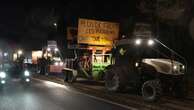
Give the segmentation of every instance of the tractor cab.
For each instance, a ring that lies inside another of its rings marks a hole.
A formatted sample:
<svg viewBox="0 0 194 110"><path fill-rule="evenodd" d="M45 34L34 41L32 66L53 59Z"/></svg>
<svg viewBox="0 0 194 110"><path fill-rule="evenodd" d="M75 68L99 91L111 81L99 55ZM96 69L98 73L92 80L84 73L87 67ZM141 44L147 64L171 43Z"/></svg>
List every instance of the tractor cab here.
<svg viewBox="0 0 194 110"><path fill-rule="evenodd" d="M153 66L159 70L157 71L159 71L165 74L172 74L181 75L185 73L185 69L186 61L183 57L171 49L169 48L159 41L155 39L125 39L118 41L118 42L113 50L113 58L116 66L117 65L123 65L128 64L137 67L142 64L148 64Z"/></svg>

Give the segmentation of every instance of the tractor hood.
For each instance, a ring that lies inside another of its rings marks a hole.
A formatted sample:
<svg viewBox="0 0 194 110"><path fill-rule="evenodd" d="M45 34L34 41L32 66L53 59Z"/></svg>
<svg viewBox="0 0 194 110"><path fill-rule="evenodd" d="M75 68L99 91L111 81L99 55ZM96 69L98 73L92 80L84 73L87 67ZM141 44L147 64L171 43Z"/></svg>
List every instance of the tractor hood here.
<svg viewBox="0 0 194 110"><path fill-rule="evenodd" d="M181 63L180 62L168 59L146 59L146 58L142 60L142 62L155 68L156 71L160 73L172 75L183 75L185 71L185 66Z"/></svg>

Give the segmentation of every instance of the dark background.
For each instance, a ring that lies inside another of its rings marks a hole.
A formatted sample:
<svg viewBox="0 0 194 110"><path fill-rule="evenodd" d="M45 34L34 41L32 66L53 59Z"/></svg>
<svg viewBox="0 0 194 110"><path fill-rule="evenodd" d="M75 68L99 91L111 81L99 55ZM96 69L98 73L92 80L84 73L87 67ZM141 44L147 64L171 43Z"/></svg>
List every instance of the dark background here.
<svg viewBox="0 0 194 110"><path fill-rule="evenodd" d="M177 51L182 55L185 56L190 64L193 64L194 60L193 55L194 57L194 42L193 38L190 34L190 30L193 30L193 28L190 29L190 24L193 17L193 0L162 0L164 1L159 3L155 0L130 0L126 1L122 0L118 1L103 1L82 0L78 1L74 0L60 0L46 1L42 2L38 1L15 2L8 0L8 1L0 3L0 36L1 42L5 42L14 47L20 47L24 48L28 50L35 49L41 49L42 46L46 45L47 40L57 40L61 47L65 47L66 43L66 26L73 26L77 27L77 22L79 17L109 21L118 22L120 23L120 31L121 35L127 35L129 38L136 22L147 22L153 25L153 31L156 27L156 23L158 23L159 29L159 39L170 47ZM56 27L52 24L56 22L59 25Z"/></svg>

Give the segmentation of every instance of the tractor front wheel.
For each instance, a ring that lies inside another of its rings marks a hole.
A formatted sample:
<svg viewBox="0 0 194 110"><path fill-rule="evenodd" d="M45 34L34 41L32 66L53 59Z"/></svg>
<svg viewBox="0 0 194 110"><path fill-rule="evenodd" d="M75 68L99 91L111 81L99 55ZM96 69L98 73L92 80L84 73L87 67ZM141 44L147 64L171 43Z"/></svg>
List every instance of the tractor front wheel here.
<svg viewBox="0 0 194 110"><path fill-rule="evenodd" d="M113 67L109 69L105 72L105 85L106 89L110 92L114 92L123 91L126 85L125 80L126 79L122 72L122 69L118 67L114 67L113 69Z"/></svg>
<svg viewBox="0 0 194 110"><path fill-rule="evenodd" d="M158 100L160 97L162 92L161 85L160 81L158 80L149 80L145 82L144 83L142 86L142 95L144 100L150 102L152 102Z"/></svg>

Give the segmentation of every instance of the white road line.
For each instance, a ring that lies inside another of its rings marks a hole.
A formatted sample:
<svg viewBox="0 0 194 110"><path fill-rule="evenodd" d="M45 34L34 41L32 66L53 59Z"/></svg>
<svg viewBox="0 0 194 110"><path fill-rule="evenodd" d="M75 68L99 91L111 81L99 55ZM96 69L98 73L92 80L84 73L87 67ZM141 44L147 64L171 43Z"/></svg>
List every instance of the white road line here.
<svg viewBox="0 0 194 110"><path fill-rule="evenodd" d="M106 99L94 96L87 94L77 91L70 90L73 91L72 92L87 96L88 97L93 98L93 99L101 101L114 105L127 109L132 110L139 110L136 108L125 105L114 102ZM44 81L49 82L51 83L49 84L53 84L57 86L57 85L61 85L59 86L58 87L64 86L65 87L62 88L67 89L67 86L66 88L65 86L66 85L64 85L50 81L38 79L37 78L33 78L31 79L37 80L42 82L46 82ZM71 89L68 89L69 90Z"/></svg>

